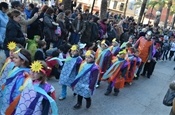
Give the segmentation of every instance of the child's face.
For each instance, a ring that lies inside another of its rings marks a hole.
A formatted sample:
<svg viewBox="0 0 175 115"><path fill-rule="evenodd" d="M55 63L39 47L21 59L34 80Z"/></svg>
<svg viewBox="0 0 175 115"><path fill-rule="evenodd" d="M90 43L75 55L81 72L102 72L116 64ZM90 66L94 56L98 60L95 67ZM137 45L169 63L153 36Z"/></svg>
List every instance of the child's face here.
<svg viewBox="0 0 175 115"><path fill-rule="evenodd" d="M119 45L115 42L112 42L112 45L115 47Z"/></svg>
<svg viewBox="0 0 175 115"><path fill-rule="evenodd" d="M73 56L78 55L78 51L76 50L71 50L71 55Z"/></svg>
<svg viewBox="0 0 175 115"><path fill-rule="evenodd" d="M94 60L95 59L90 56L86 56L85 59L87 63L93 62Z"/></svg>
<svg viewBox="0 0 175 115"><path fill-rule="evenodd" d="M43 50L44 49L47 47L46 44L43 46Z"/></svg>
<svg viewBox="0 0 175 115"><path fill-rule="evenodd" d="M14 52L12 51L10 51L9 55L10 59L13 59L14 57Z"/></svg>
<svg viewBox="0 0 175 115"><path fill-rule="evenodd" d="M102 50L106 49L106 46L103 44L101 44L101 46Z"/></svg>
<svg viewBox="0 0 175 115"><path fill-rule="evenodd" d="M119 57L121 58L125 58L126 56L126 54L120 54Z"/></svg>
<svg viewBox="0 0 175 115"><path fill-rule="evenodd" d="M32 80L36 80L40 79L41 75L41 73L36 72L32 72L31 70L31 74L30 72Z"/></svg>
<svg viewBox="0 0 175 115"><path fill-rule="evenodd" d="M139 56L139 52L137 52L136 51L135 56Z"/></svg>
<svg viewBox="0 0 175 115"><path fill-rule="evenodd" d="M13 63L14 62L16 67L18 67L23 66L25 61L20 59L21 58L17 55L19 54L14 54L13 57L14 55L13 59Z"/></svg>

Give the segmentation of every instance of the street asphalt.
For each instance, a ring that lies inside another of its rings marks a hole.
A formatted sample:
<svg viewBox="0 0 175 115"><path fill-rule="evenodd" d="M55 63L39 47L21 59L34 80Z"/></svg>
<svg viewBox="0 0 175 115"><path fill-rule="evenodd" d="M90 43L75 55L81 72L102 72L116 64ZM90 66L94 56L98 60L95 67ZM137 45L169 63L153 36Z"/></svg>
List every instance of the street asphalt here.
<svg viewBox="0 0 175 115"><path fill-rule="evenodd" d="M69 87L67 97L65 100L59 101L58 99L61 89L61 87L55 79L56 78L52 78L48 81L55 87L56 91L58 108L59 108L59 115L169 115L169 114L171 107L164 106L162 102L165 95L168 89L170 81L171 82L174 78L175 72L173 69L175 66L175 62L171 61L167 61L165 62L158 62L155 68L155 70L153 74L150 79L140 76L139 80L132 82L134 83L130 86L128 85L124 87L126 88L121 89L119 95L117 96L113 96L112 94L108 96L105 96L104 94L106 90L107 86L107 82L102 82L100 88L96 89L94 94L92 98L92 106L88 109L86 109L86 103L84 99L81 109L77 110L74 110L73 107L76 103L76 97L73 96L73 92Z"/></svg>

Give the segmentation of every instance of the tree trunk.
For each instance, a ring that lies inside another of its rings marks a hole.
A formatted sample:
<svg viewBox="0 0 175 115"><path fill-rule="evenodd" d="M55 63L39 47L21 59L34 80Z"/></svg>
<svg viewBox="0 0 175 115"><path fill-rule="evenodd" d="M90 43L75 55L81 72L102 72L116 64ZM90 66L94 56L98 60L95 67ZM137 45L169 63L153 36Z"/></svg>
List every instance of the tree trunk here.
<svg viewBox="0 0 175 115"><path fill-rule="evenodd" d="M160 14L160 18L159 18L157 23L159 24L160 22L161 17L163 8L165 6L160 6L159 8Z"/></svg>
<svg viewBox="0 0 175 115"><path fill-rule="evenodd" d="M107 9L107 0L102 0L101 3L100 14L100 18L103 19L108 18L106 17Z"/></svg>
<svg viewBox="0 0 175 115"><path fill-rule="evenodd" d="M140 24L142 17L144 13L145 7L146 9L147 0L143 0L143 1L139 15L138 21L137 24Z"/></svg>
<svg viewBox="0 0 175 115"><path fill-rule="evenodd" d="M91 10L91 14L93 14L93 9L95 4L95 0L93 0L93 2Z"/></svg>
<svg viewBox="0 0 175 115"><path fill-rule="evenodd" d="M152 17L152 11L153 13L154 6L152 6L151 13L149 17L148 24L149 26L151 15Z"/></svg>
<svg viewBox="0 0 175 115"><path fill-rule="evenodd" d="M167 14L165 19L164 28L166 28L167 27L168 19L170 11L170 9L172 5L172 0L169 0L168 5Z"/></svg>
<svg viewBox="0 0 175 115"><path fill-rule="evenodd" d="M67 10L71 10L71 0L63 0L64 10L64 11Z"/></svg>
<svg viewBox="0 0 175 115"><path fill-rule="evenodd" d="M126 17L126 14L128 3L129 0L127 0L125 6L124 13L124 17Z"/></svg>
<svg viewBox="0 0 175 115"><path fill-rule="evenodd" d="M172 29L174 29L175 19L175 15L173 15L173 20L172 25Z"/></svg>

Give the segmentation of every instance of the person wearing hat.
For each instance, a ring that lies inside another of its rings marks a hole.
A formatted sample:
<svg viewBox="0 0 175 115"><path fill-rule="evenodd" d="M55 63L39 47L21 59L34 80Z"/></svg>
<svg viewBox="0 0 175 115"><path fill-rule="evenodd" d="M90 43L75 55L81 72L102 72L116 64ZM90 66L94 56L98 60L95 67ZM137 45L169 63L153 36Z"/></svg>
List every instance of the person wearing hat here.
<svg viewBox="0 0 175 115"><path fill-rule="evenodd" d="M78 73L79 68L82 61L82 59L79 55L79 49L78 45L73 45L71 48L71 57L68 57L65 61L65 62L61 71L59 83L60 84L62 85L61 96L60 94L59 100L64 100L66 98L67 90L67 86L70 86L71 84L75 79L75 78Z"/></svg>
<svg viewBox="0 0 175 115"><path fill-rule="evenodd" d="M133 78L136 80L138 80L140 73L142 70L143 66L146 62L150 63L152 58L153 47L153 43L151 39L152 37L152 32L150 31L148 31L145 36L144 38L143 36L139 38L134 46L135 48L139 50L139 56L142 60L142 63L140 65L136 74L137 77Z"/></svg>
<svg viewBox="0 0 175 115"><path fill-rule="evenodd" d="M113 56L116 56L119 52L120 50L119 43L118 43L116 38L115 37L112 41L112 46L110 46L110 49Z"/></svg>
<svg viewBox="0 0 175 115"><path fill-rule="evenodd" d="M105 94L106 96L110 94L112 92L113 86L114 88L114 96L117 96L119 92L119 87L117 87L118 83L117 80L119 80L125 77L125 73L126 75L128 65L126 64L127 62L127 60L125 60L126 54L127 53L125 49L122 50L122 52L121 50L117 56L117 61L114 63L113 64L104 74L102 78L102 80L104 80L108 79L109 84L107 88L107 90Z"/></svg>
<svg viewBox="0 0 175 115"><path fill-rule="evenodd" d="M77 103L74 107L75 109L79 109L81 107L82 103L82 99L85 98L86 100L86 108L89 108L91 105L91 96L92 96L95 89L96 82L98 77L99 71L98 65L95 64L95 52L91 50L88 50L85 55L85 60L81 65L78 73L77 76L76 76L74 81L71 85L71 86L76 94L78 95L77 98Z"/></svg>
<svg viewBox="0 0 175 115"><path fill-rule="evenodd" d="M99 65L101 72L99 76L99 81L98 79L97 85L96 87L98 88L100 84L101 78L102 76L111 65L112 55L112 54L109 47L110 44L109 41L105 40L104 39L101 43L99 48L98 48L96 52L96 57L95 55L96 59L96 63Z"/></svg>

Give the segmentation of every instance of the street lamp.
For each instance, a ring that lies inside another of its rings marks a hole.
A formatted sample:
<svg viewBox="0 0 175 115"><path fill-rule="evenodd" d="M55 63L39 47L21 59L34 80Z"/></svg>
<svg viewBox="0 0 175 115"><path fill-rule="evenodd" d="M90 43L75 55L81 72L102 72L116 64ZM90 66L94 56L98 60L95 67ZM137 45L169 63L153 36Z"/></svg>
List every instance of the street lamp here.
<svg viewBox="0 0 175 115"><path fill-rule="evenodd" d="M143 18L141 23L143 24L145 16L148 10L149 9L145 9L144 12Z"/></svg>
<svg viewBox="0 0 175 115"><path fill-rule="evenodd" d="M157 27L159 23L161 12L160 11L156 11L156 17L154 22L154 26Z"/></svg>

